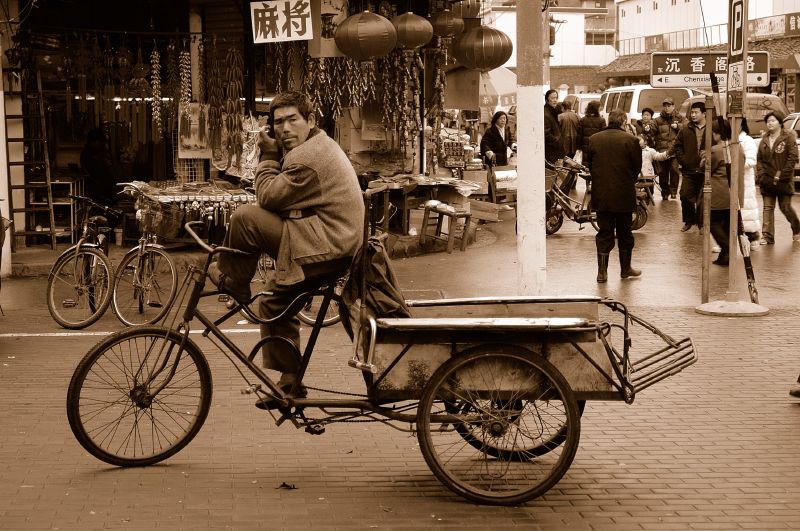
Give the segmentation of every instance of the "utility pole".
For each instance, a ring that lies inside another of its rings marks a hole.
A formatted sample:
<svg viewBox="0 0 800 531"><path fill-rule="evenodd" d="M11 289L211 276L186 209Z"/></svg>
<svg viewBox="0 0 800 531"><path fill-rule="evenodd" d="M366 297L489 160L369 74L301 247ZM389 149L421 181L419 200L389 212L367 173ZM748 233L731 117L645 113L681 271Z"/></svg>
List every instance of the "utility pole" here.
<svg viewBox="0 0 800 531"><path fill-rule="evenodd" d="M545 210L544 147L544 114L543 85L545 74L544 24L547 14L545 1L526 1L517 3L517 37L517 141L518 147L517 162L517 227L518 283L521 294L530 295L541 294L544 290L546 279L546 248L544 224Z"/></svg>

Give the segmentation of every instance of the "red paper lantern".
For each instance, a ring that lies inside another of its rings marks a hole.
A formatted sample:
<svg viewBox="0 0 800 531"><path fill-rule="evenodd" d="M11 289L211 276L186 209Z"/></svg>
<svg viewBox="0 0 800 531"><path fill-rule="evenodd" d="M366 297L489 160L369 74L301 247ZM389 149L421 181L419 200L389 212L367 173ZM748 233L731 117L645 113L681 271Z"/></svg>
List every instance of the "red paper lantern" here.
<svg viewBox="0 0 800 531"><path fill-rule="evenodd" d="M340 51L350 58L360 61L368 61L375 58L385 56L393 50L397 41L397 33L393 24L387 18L368 11L353 15L344 20L338 27L334 37L336 44Z"/></svg>
<svg viewBox="0 0 800 531"><path fill-rule="evenodd" d="M461 18L479 18L481 7L481 0L461 0L451 4L450 8L454 15Z"/></svg>
<svg viewBox="0 0 800 531"><path fill-rule="evenodd" d="M491 70L501 66L511 57L513 46L511 39L503 32L487 26L479 26L470 30L459 38L453 48L453 53L459 63L467 68L485 71Z"/></svg>
<svg viewBox="0 0 800 531"><path fill-rule="evenodd" d="M462 32L464 28L464 23L463 19L457 17L449 10L445 9L445 10L438 12L432 16L431 21L433 28L434 34L441 37L452 37Z"/></svg>
<svg viewBox="0 0 800 531"><path fill-rule="evenodd" d="M425 45L433 38L433 28L430 22L425 18L410 12L407 12L392 19L392 23L396 29L397 37L397 46L403 49L412 50Z"/></svg>

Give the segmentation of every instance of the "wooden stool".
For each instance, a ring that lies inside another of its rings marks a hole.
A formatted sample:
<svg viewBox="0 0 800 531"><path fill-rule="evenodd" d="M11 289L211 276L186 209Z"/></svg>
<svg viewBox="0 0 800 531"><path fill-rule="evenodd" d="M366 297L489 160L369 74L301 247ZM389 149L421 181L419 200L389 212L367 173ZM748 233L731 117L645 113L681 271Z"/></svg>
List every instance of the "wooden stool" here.
<svg viewBox="0 0 800 531"><path fill-rule="evenodd" d="M461 239L460 250L465 252L471 224L471 213L464 211L452 211L448 210L446 205L442 204L434 206L425 206L421 230L420 229L419 241L420 245L424 245L428 236L427 231L429 224L433 224L430 218L431 213L437 215L436 220L435 233L430 237L438 239L445 240L441 234L444 217L449 217L449 225L447 239L447 252L452 253L456 236L455 229L455 225L458 219L464 219L464 227Z"/></svg>

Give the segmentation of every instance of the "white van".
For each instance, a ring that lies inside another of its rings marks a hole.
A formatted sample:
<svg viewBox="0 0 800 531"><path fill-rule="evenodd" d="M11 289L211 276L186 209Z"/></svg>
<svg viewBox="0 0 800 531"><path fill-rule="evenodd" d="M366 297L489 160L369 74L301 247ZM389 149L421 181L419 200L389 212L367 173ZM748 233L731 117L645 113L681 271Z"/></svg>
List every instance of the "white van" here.
<svg viewBox="0 0 800 531"><path fill-rule="evenodd" d="M601 95L594 93L582 93L580 94L569 94L564 98L563 103L567 104L579 117L584 117L588 103L594 100L600 100Z"/></svg>
<svg viewBox="0 0 800 531"><path fill-rule="evenodd" d="M648 84L642 84L610 88L603 92L600 98L600 115L607 120L609 111L619 108L626 112L631 122L641 119L641 113L644 108L651 108L656 116L663 110L663 101L667 96L674 100L675 108L679 109L684 100L690 97L694 94L692 90L687 88L655 88Z"/></svg>

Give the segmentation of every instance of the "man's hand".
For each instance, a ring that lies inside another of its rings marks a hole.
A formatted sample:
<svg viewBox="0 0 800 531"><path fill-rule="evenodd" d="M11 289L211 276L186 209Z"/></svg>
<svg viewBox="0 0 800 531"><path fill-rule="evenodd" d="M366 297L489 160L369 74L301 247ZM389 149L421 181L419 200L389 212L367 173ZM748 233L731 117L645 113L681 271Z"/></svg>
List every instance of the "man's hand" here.
<svg viewBox="0 0 800 531"><path fill-rule="evenodd" d="M258 146L260 150L260 161L271 160L276 161L280 161L281 157L280 150L276 140L269 135L269 126L266 126L260 129L259 135Z"/></svg>

